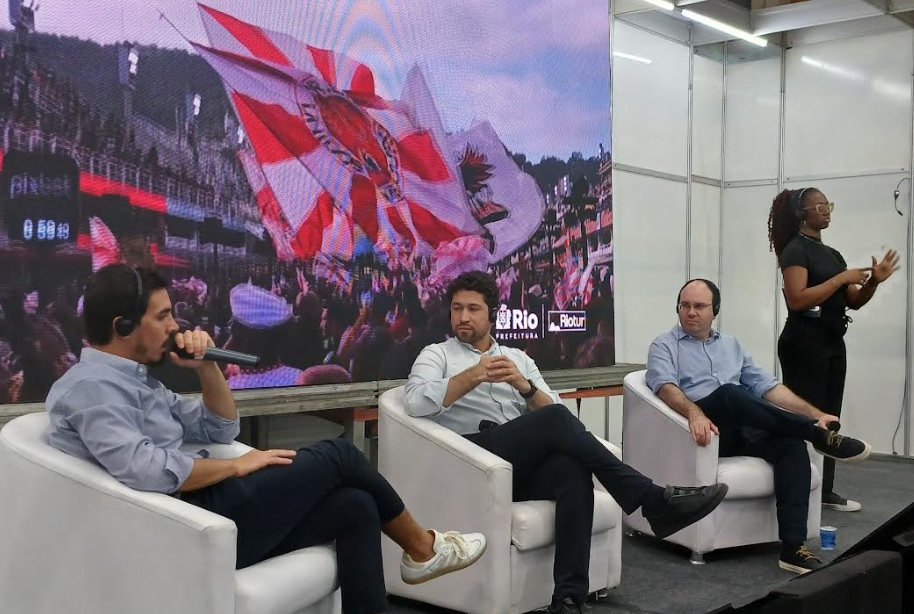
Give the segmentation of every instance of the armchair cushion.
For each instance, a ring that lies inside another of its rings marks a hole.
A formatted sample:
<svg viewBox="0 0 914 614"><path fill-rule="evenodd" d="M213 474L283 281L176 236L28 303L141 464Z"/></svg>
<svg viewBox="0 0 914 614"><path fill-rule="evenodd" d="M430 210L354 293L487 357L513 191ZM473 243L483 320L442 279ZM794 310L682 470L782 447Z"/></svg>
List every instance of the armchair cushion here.
<svg viewBox="0 0 914 614"><path fill-rule="evenodd" d="M297 612L304 607L317 601L319 596L332 594L337 586L335 548L331 545L322 545L295 551L269 559L236 572L235 591L235 614L287 614Z"/></svg>
<svg viewBox="0 0 914 614"><path fill-rule="evenodd" d="M774 496L773 470L771 465L762 459L754 457L740 456L719 458L717 481L728 484L729 490L726 496L726 500L747 499ZM821 477L815 465L811 463L811 470L810 491L816 490L821 485Z"/></svg>
<svg viewBox="0 0 914 614"><path fill-rule="evenodd" d="M555 506L554 501L525 501L512 504L512 543L520 551L526 551L554 544ZM594 513L592 535L613 529L621 515L617 513L618 505L605 491L594 491Z"/></svg>

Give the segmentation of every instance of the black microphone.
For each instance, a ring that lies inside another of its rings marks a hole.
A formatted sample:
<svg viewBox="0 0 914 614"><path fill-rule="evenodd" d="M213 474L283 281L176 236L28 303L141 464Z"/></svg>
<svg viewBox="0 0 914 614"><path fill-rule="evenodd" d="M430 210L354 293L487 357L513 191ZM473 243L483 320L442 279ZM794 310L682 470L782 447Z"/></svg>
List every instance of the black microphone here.
<svg viewBox="0 0 914 614"><path fill-rule="evenodd" d="M213 347L207 347L201 360L208 360L243 366L255 367L259 365L260 361L260 357L255 355ZM176 345L172 345L171 351L175 352L180 358L190 359L194 359L197 357L183 349L179 349Z"/></svg>
<svg viewBox="0 0 914 614"><path fill-rule="evenodd" d="M478 429L481 432L497 426L498 426L498 423L485 419L484 419L479 422Z"/></svg>

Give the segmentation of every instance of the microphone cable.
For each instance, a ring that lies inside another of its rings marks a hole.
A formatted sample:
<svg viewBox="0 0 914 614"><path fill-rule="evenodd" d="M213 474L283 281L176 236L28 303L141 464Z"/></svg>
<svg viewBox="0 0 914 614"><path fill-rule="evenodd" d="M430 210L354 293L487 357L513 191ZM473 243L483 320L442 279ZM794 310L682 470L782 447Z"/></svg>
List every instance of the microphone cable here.
<svg viewBox="0 0 914 614"><path fill-rule="evenodd" d="M900 179L893 193L894 200L893 204L897 214L900 216L904 216L902 212L898 207L897 202L900 195L900 188L903 182L911 179L908 177L904 177Z"/></svg>

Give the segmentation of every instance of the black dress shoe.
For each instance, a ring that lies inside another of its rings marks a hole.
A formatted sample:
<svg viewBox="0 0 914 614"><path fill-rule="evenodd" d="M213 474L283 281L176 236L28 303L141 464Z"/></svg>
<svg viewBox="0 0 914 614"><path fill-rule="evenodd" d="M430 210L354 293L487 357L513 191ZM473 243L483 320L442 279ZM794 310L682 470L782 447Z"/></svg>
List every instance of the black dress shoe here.
<svg viewBox="0 0 914 614"><path fill-rule="evenodd" d="M700 520L713 511L722 501L728 491L728 486L722 483L718 483L710 486L698 487L687 487L667 486L664 492L664 498L667 504L660 513L645 517L649 524L655 536L662 539Z"/></svg>

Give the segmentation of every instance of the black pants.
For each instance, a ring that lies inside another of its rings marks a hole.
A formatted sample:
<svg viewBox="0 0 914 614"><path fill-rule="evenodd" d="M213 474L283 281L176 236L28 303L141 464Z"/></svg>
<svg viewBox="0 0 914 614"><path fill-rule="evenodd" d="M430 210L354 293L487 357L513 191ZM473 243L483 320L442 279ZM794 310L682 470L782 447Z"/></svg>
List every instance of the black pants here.
<svg viewBox="0 0 914 614"><path fill-rule="evenodd" d="M818 322L805 318L788 319L778 343L778 355L782 368L784 384L801 397L826 413L840 417L845 385L847 363L844 339L824 329ZM835 461L825 457L823 469L823 495L833 493Z"/></svg>
<svg viewBox="0 0 914 614"><path fill-rule="evenodd" d="M570 598L583 603L589 592L588 583L590 550L594 508L592 475L599 480L627 514L637 510L653 482L619 460L572 415L564 405L555 404L532 411L501 425L467 436L470 441L513 464L513 501L556 500L555 530L554 599Z"/></svg>
<svg viewBox="0 0 914 614"><path fill-rule="evenodd" d="M374 614L387 609L381 552L381 526L404 511L404 504L392 487L370 464L366 457L348 440L333 438L299 449L292 465L268 467L244 477L229 479L209 487L184 494L184 500L233 520L237 526L237 568L243 568L268 558L306 547L335 541L339 584L342 596L342 609L345 614Z"/></svg>
<svg viewBox="0 0 914 614"><path fill-rule="evenodd" d="M810 438L816 428L814 419L783 410L764 400L756 397L742 386L727 383L696 403L710 420L717 426L720 433L719 453L722 457L743 455L761 458L772 465L773 469L780 541L791 546L798 546L806 540L811 473L810 462L805 441Z"/></svg>

